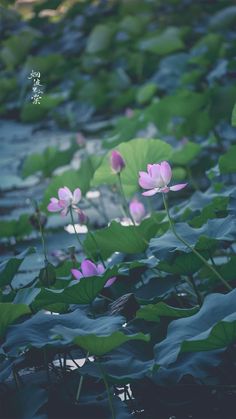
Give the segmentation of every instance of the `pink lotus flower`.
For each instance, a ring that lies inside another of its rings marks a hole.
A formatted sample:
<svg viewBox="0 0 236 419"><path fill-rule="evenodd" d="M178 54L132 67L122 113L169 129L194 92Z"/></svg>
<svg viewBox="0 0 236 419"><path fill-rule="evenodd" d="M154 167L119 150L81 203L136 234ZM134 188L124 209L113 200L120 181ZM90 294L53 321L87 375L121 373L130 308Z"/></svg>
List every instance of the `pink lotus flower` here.
<svg viewBox="0 0 236 419"><path fill-rule="evenodd" d="M142 172L144 171L139 172L139 185L145 189L150 189L146 192L142 193L142 195L147 196L151 196L157 193L167 193L170 191L178 191L186 187L187 183L174 185L172 186L168 186L171 180L172 176L172 171L170 166L168 162L164 161L159 164L147 164L147 172Z"/></svg>
<svg viewBox="0 0 236 419"><path fill-rule="evenodd" d="M81 191L79 188L75 189L73 193L72 193L68 187L63 187L65 188L59 188L58 193L58 197L59 199L52 197L49 204L47 208L49 212L61 212L61 215L65 216L68 212L71 206L76 212L80 211L77 207L77 205L81 198Z"/></svg>
<svg viewBox="0 0 236 419"><path fill-rule="evenodd" d="M140 221L144 218L145 214L146 213L145 208L142 202L138 201L138 199L133 199L129 205L129 210L132 217L136 223L140 223Z"/></svg>
<svg viewBox="0 0 236 419"><path fill-rule="evenodd" d="M101 263L97 265L92 262L88 259L86 259L82 261L81 266L81 271L76 269L72 269L71 272L74 277L78 280L82 278L94 276L98 276L102 275L105 271L105 269ZM104 287L106 288L111 286L115 281L117 277L113 277L109 279L108 280Z"/></svg>
<svg viewBox="0 0 236 419"><path fill-rule="evenodd" d="M122 156L119 151L113 150L111 153L110 160L110 164L113 171L113 172L117 174L121 172L125 167L125 162Z"/></svg>

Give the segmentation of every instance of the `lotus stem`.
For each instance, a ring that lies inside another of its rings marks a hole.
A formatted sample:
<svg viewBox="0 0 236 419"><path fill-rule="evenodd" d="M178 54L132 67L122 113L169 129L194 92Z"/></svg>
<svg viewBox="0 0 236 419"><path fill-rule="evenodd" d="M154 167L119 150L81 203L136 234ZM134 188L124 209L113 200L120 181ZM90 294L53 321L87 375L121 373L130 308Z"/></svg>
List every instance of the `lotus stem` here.
<svg viewBox="0 0 236 419"><path fill-rule="evenodd" d="M232 288L224 279L221 275L213 266L209 264L205 258L192 246L176 232L173 222L170 215L168 206L166 198L164 194L163 195L162 193L164 206L166 211L170 226L171 229L176 238L192 251L203 263L207 268L211 270L218 279L223 283L226 288L231 292Z"/></svg>
<svg viewBox="0 0 236 419"><path fill-rule="evenodd" d="M101 365L98 359L97 364L97 365L101 373L102 377L106 390L108 398L110 408L111 412L111 415L112 419L116 419L114 408L112 400L112 398L109 386L107 381L106 374L105 374Z"/></svg>
<svg viewBox="0 0 236 419"><path fill-rule="evenodd" d="M79 235L76 230L74 218L73 213L72 207L71 206L69 210L70 214L72 223L74 231L75 234L78 242L81 248L83 249L83 245L79 237Z"/></svg>

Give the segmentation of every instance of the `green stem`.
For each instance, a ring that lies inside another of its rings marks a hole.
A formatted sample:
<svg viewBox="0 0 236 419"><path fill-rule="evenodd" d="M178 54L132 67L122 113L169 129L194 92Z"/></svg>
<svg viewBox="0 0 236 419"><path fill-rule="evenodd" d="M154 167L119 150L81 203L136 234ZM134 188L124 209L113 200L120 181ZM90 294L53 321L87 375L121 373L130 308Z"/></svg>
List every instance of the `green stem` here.
<svg viewBox="0 0 236 419"><path fill-rule="evenodd" d="M72 223L74 231L75 234L78 242L81 248L83 249L83 245L79 237L79 235L76 230L74 218L73 214L73 210L71 206L70 205L70 210L69 208Z"/></svg>
<svg viewBox="0 0 236 419"><path fill-rule="evenodd" d="M79 402L79 400L81 392L84 379L84 376L81 375L78 388L76 396L76 404L80 403Z"/></svg>
<svg viewBox="0 0 236 419"><path fill-rule="evenodd" d="M194 280L193 276L191 275L189 275L189 278L188 278L191 285L194 291L199 305L202 306L203 300L201 294L198 289Z"/></svg>
<svg viewBox="0 0 236 419"><path fill-rule="evenodd" d="M224 279L214 267L208 263L206 259L192 246L176 232L173 222L170 215L168 206L167 201L164 194L163 195L163 200L164 206L166 211L170 226L171 229L176 238L192 251L205 265L207 268L211 270L218 279L224 284L227 289L231 291L233 289L232 288Z"/></svg>
<svg viewBox="0 0 236 419"><path fill-rule="evenodd" d="M215 267L213 268L217 268L216 264L213 257L211 253L209 251L209 257L211 261L213 266Z"/></svg>
<svg viewBox="0 0 236 419"><path fill-rule="evenodd" d="M73 268L76 268L77 264L77 261L75 255L75 249L74 247L75 246L69 248L69 250L71 259L73 266Z"/></svg>
<svg viewBox="0 0 236 419"><path fill-rule="evenodd" d="M42 245L44 256L45 261L48 262L47 253L45 240L44 235L43 228L40 221L40 216L38 216L38 221L40 230Z"/></svg>
<svg viewBox="0 0 236 419"><path fill-rule="evenodd" d="M96 363L101 373L103 379L107 394L110 408L111 412L111 415L112 419L116 419L115 413L112 400L112 396L110 390L106 377L106 374L105 374L101 365L99 361L99 359Z"/></svg>
<svg viewBox="0 0 236 419"><path fill-rule="evenodd" d="M47 350L45 346L43 349L44 360L44 364L46 371L48 384L50 387L51 381L49 369L47 357Z"/></svg>
<svg viewBox="0 0 236 419"><path fill-rule="evenodd" d="M39 227L41 239L43 252L44 256L45 263L45 267L46 267L48 262L47 253L46 245L45 240L43 227L41 223L40 216L40 210L38 206L38 204L36 200L32 199L31 202L33 207L35 211L35 215L36 215Z"/></svg>
<svg viewBox="0 0 236 419"><path fill-rule="evenodd" d="M13 372L13 376L17 390L20 390L20 384L18 376L16 371L15 370L14 365L12 371Z"/></svg>
<svg viewBox="0 0 236 419"><path fill-rule="evenodd" d="M64 352L63 359L63 368L66 373L67 361L67 352Z"/></svg>
<svg viewBox="0 0 236 419"><path fill-rule="evenodd" d="M50 285L48 270L48 263L49 263L47 255L46 243L45 240L43 227L41 223L40 216L40 211L37 205L36 208L36 214L40 231L42 246L44 257L44 263L45 267L46 277L47 286L51 286Z"/></svg>
<svg viewBox="0 0 236 419"><path fill-rule="evenodd" d="M102 194L101 190L99 191L100 193L100 201L103 213L103 215L105 219L105 220L108 224L109 220L109 219L107 215L105 205Z"/></svg>
<svg viewBox="0 0 236 419"><path fill-rule="evenodd" d="M119 172L118 174L117 173L118 177L120 191L123 202L123 208L125 213L127 217L131 219L133 225L136 226L135 222L129 210L128 202L127 202L123 187L121 179L121 176Z"/></svg>
<svg viewBox="0 0 236 419"><path fill-rule="evenodd" d="M81 392L84 379L84 376L81 375L78 388L76 396L76 405L79 401L79 400ZM85 364L89 356L89 352L87 352L85 359Z"/></svg>
<svg viewBox="0 0 236 419"><path fill-rule="evenodd" d="M101 253L96 239L93 233L94 232L91 232L88 228L88 233L93 241L96 247L97 253L104 268L106 269L106 266L103 258Z"/></svg>
<svg viewBox="0 0 236 419"><path fill-rule="evenodd" d="M104 268L106 268L106 266L102 256L97 242L92 232L88 229L88 233L92 239L95 244L99 258L100 258L102 265L103 263ZM73 213L72 207L70 207L70 211L71 219L75 234L80 245L83 250L83 245L76 230ZM93 258L91 254L89 256L93 261Z"/></svg>
<svg viewBox="0 0 236 419"><path fill-rule="evenodd" d="M96 205L95 205L90 202L105 219L106 222L109 222L109 220L106 213L104 202L102 196L101 191L99 191L100 193L100 199L102 210L102 212L98 209ZM92 159L91 161L91 157L87 149L86 144L85 146L85 152L87 157L87 161L88 161L90 167L91 173L94 173L94 169Z"/></svg>

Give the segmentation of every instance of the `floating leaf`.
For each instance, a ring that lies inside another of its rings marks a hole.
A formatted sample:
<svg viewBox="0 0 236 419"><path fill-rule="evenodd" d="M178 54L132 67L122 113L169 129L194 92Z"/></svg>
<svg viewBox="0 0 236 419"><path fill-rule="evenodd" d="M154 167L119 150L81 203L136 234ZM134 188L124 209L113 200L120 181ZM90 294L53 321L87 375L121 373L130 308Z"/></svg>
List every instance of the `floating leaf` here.
<svg viewBox="0 0 236 419"><path fill-rule="evenodd" d="M23 106L20 115L22 123L23 122L36 122L41 120L45 117L46 117L50 110L51 110L64 101L65 97L61 94L54 95L46 94L42 94L42 99L40 99L40 104L36 105L32 103L27 101Z"/></svg>
<svg viewBox="0 0 236 419"><path fill-rule="evenodd" d="M194 307L189 309L183 309L169 306L163 302L160 302L156 304L149 304L142 307L137 311L136 316L138 318L146 320L146 321L159 322L161 317L182 318L191 316L197 313L199 309L198 307Z"/></svg>
<svg viewBox="0 0 236 419"><path fill-rule="evenodd" d="M223 174L232 173L236 173L236 145L232 145L226 153L221 156L220 155L219 162L220 172Z"/></svg>
<svg viewBox="0 0 236 419"><path fill-rule="evenodd" d="M203 339L212 333L214 339L214 330L219 338L218 343L218 348L226 346L230 343L232 336L236 337L236 329L234 323L234 332L232 329L232 324L227 331L228 333L224 334L224 327L220 326L214 329L216 325L229 320L235 321L235 306L236 290L234 290L226 295L218 294L212 294L206 297L202 306L198 313L193 316L172 321L168 327L167 336L162 342L155 345L155 362L160 365L167 366L175 362L181 352L188 348L190 351L191 345L191 341ZM210 345L202 350L212 349L214 345ZM194 349L194 341L192 347Z"/></svg>
<svg viewBox="0 0 236 419"><path fill-rule="evenodd" d="M113 220L110 225L93 233L94 237L103 257L108 258L113 252L121 252L131 254L143 252L147 248L148 242L158 231L161 232L166 229L166 225L161 223L164 217L162 213L151 217L145 220L143 220L139 226L123 226L119 223ZM87 253L92 253L95 257L97 254L97 248L94 241L89 235L84 242L84 247Z"/></svg>
<svg viewBox="0 0 236 419"><path fill-rule="evenodd" d="M199 155L201 148L200 144L195 143L188 141L180 150L178 149L173 151L172 160L174 164L183 165L188 165L195 157Z"/></svg>
<svg viewBox="0 0 236 419"><path fill-rule="evenodd" d="M138 347L137 349L137 341L132 344L132 340L129 345L129 342L123 347L118 348L112 351L112 354L107 354L106 359L102 358L100 361L100 364L105 371L110 383L111 382L117 384L129 384L136 381L144 378L150 374L153 363L153 359L148 359ZM96 365L93 361L85 364L81 369L81 374L88 374L91 376L98 378L100 377L100 372Z"/></svg>
<svg viewBox="0 0 236 419"><path fill-rule="evenodd" d="M213 29L227 29L234 25L236 22L236 6L232 5L232 6L224 8L215 13L211 18L209 23L209 27Z"/></svg>
<svg viewBox="0 0 236 419"><path fill-rule="evenodd" d="M232 117L231 122L233 127L235 127L236 125L236 105L235 103L232 113Z"/></svg>
<svg viewBox="0 0 236 419"><path fill-rule="evenodd" d="M141 15L126 15L121 21L119 25L121 30L123 30L127 32L132 35L137 35L141 33L143 29L143 20Z"/></svg>
<svg viewBox="0 0 236 419"><path fill-rule="evenodd" d="M122 325L124 318L120 316L103 316L102 318L94 319L89 318L82 310L78 309L71 313L58 316L58 315L38 313L28 320L18 325L17 328L13 326L9 329L4 346L11 355L17 354L20 348L22 350L30 347L41 348L47 345L51 345L55 347L60 347L68 344L75 343L94 354L101 355L131 340L136 340L149 341L149 336L140 333L131 335L126 335L118 330Z"/></svg>
<svg viewBox="0 0 236 419"><path fill-rule="evenodd" d="M22 173L23 177L29 176L36 172L42 172L45 177L50 176L57 167L63 166L70 163L74 153L77 149L76 144L71 144L67 149L62 151L55 147L48 147L41 153L34 153L27 156L23 164Z"/></svg>
<svg viewBox="0 0 236 419"><path fill-rule="evenodd" d="M95 54L105 50L108 48L111 42L113 32L111 28L104 24L99 24L94 27L87 40L87 42L86 51L91 54Z"/></svg>
<svg viewBox="0 0 236 419"><path fill-rule="evenodd" d="M27 236L32 230L32 227L29 221L29 216L26 214L22 214L17 221L16 219L0 221L0 237L9 238L14 237L17 239Z"/></svg>
<svg viewBox="0 0 236 419"><path fill-rule="evenodd" d="M202 351L206 351L218 349L223 348L228 346L235 341L236 335L236 313L232 313L216 324L209 330L203 332L193 338L188 339L184 341L181 346L181 353L190 352Z"/></svg>
<svg viewBox="0 0 236 419"><path fill-rule="evenodd" d="M233 241L235 238L235 219L229 215L228 217L221 219L208 220L208 222L200 228L195 229L184 223L180 223L176 224L175 228L178 234L191 246L196 246L198 250L205 250L210 249L218 241ZM150 248L154 254L158 255L159 258L169 258L173 252L184 252L188 253L192 251L174 236L173 232L170 230L160 237L151 239Z"/></svg>
<svg viewBox="0 0 236 419"><path fill-rule="evenodd" d="M124 318L120 316L106 316L96 319L90 319L82 309L77 309L70 313L59 315L42 312L37 313L29 319L15 326L9 328L4 346L11 355L18 354L20 348L22 349L32 347L41 348L47 345L51 345L57 347L64 346L64 342L55 339L55 333L51 331L57 326L68 328L73 335L73 330L77 329L77 334L79 329L81 335L95 334L96 335L108 335L119 329L124 321Z"/></svg>
<svg viewBox="0 0 236 419"><path fill-rule="evenodd" d="M24 304L1 303L0 303L0 338L2 338L6 331L9 326L13 323L19 318L27 314L30 314L31 312L28 306Z"/></svg>
<svg viewBox="0 0 236 419"><path fill-rule="evenodd" d="M137 93L136 98L137 102L140 104L144 104L149 102L155 94L157 90L157 85L153 83L148 83L140 88Z"/></svg>
<svg viewBox="0 0 236 419"><path fill-rule="evenodd" d="M188 254L180 254L175 257L169 262L165 260L159 262L158 265L158 269L159 269L165 272L181 275L191 275L198 271L203 265L203 263L195 254L191 253L186 253Z"/></svg>
<svg viewBox="0 0 236 419"><path fill-rule="evenodd" d="M95 277L83 278L76 284L67 287L67 288L60 290L55 289L41 288L39 293L35 297L34 301L32 302L32 306L35 310L39 310L42 308L47 308L54 304L62 303L65 304L90 304L95 298L98 294L103 288L106 282L109 279L106 273L106 275L102 277Z"/></svg>
<svg viewBox="0 0 236 419"><path fill-rule="evenodd" d="M131 335L127 335L122 332L118 331L114 332L107 336L98 336L95 334L89 334L77 336L78 331L75 329L69 329L61 327L59 328L54 328L53 331L54 333L58 334L57 338L68 343L74 343L93 355L100 356L105 354L120 346L125 343L129 342L133 340L139 340L147 342L150 340L149 336L142 333L139 333Z"/></svg>
<svg viewBox="0 0 236 419"><path fill-rule="evenodd" d="M156 35L151 34L151 35L147 37L142 39L139 44L139 48L143 51L148 51L160 55L166 55L182 49L184 48L184 44L181 38L181 34L179 29L174 27L170 27L166 29L161 33L157 33Z"/></svg>
<svg viewBox="0 0 236 419"><path fill-rule="evenodd" d="M4 100L9 100L9 96L12 96L14 92L17 88L17 82L16 78L6 78L2 77L0 81L0 103L4 103L6 101Z"/></svg>
<svg viewBox="0 0 236 419"><path fill-rule="evenodd" d="M42 80L42 84L46 83L47 84L52 81L59 80L63 77L63 73L65 72L65 66L66 62L61 54L53 53L53 54L28 56L26 63L26 66L29 72L33 69L37 69L41 74Z"/></svg>
<svg viewBox="0 0 236 419"><path fill-rule="evenodd" d="M3 61L7 68L12 69L19 65L24 60L31 49L33 45L34 40L39 37L39 32L33 29L28 28L27 30L23 30L16 35L13 35L4 41L3 42L3 47L1 51L0 56L1 60ZM21 48L18 47L20 42Z"/></svg>
<svg viewBox="0 0 236 419"><path fill-rule="evenodd" d="M15 257L6 260L0 264L0 287L2 287L6 285L9 285L17 272L21 264L25 258L27 256L33 253L35 253L35 249L33 248L29 248L24 251Z"/></svg>

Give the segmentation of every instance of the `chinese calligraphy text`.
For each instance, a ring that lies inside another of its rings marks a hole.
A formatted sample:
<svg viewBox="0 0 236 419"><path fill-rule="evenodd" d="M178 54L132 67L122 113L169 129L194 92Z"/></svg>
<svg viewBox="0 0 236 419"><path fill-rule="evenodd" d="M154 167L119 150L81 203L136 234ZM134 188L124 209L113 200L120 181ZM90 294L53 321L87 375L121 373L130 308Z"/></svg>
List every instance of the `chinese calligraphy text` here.
<svg viewBox="0 0 236 419"><path fill-rule="evenodd" d="M32 93L31 99L33 104L40 104L40 100L42 99L43 90L42 89L43 86L41 85L40 76L41 76L40 72L39 72L32 70L28 78L29 79L33 80Z"/></svg>

